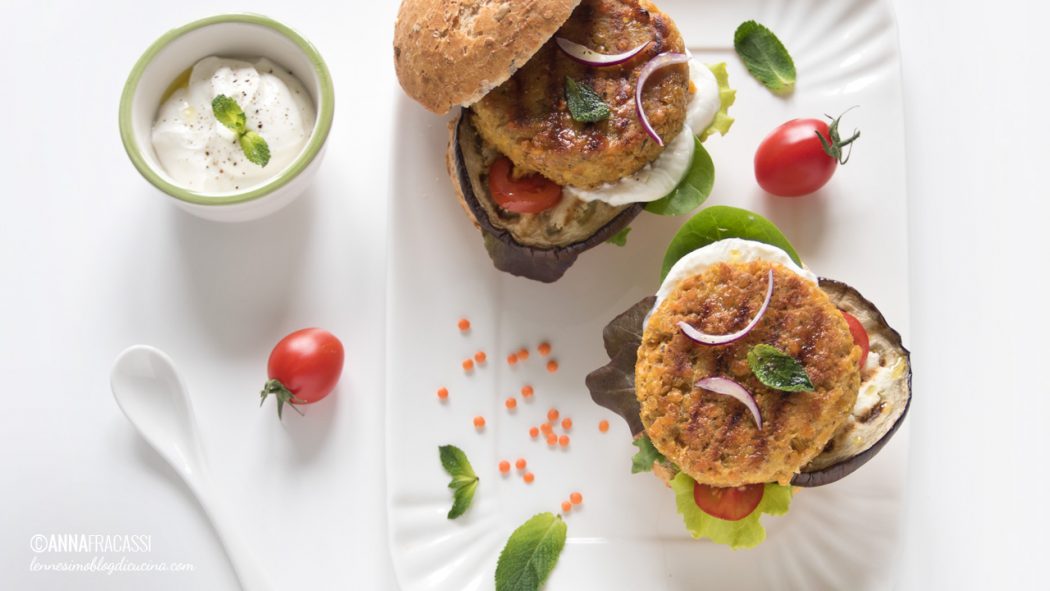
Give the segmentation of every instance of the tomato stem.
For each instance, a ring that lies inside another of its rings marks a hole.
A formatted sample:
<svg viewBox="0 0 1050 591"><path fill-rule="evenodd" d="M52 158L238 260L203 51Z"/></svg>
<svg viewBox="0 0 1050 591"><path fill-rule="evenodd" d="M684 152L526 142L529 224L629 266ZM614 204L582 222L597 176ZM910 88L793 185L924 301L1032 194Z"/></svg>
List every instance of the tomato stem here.
<svg viewBox="0 0 1050 591"><path fill-rule="evenodd" d="M283 407L287 403L298 413L302 416L304 414L294 404L307 402L297 397L277 379L270 379L266 383L260 394L261 398L260 407L271 394L277 397L277 412L280 421L283 417Z"/></svg>
<svg viewBox="0 0 1050 591"><path fill-rule="evenodd" d="M848 162L852 152L852 145L861 135L859 131L855 130L852 136L843 141L839 134L839 126L841 118L847 113L858 106L854 106L847 110L837 117L834 118L829 115L825 115L831 122L829 126L829 134L830 142L818 131L815 132L826 154L830 157L836 160L839 164L844 165ZM844 158L842 148L849 146L849 149Z"/></svg>

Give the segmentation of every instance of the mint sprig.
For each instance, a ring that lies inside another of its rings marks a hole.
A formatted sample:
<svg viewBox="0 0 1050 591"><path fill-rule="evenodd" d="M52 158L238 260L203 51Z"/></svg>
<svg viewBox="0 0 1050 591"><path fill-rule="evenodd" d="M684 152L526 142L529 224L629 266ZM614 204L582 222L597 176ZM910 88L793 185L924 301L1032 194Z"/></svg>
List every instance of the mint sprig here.
<svg viewBox="0 0 1050 591"><path fill-rule="evenodd" d="M439 446L440 461L445 470L452 478L448 486L453 492L453 504L447 516L448 520L455 519L462 515L470 506L480 479L475 474L465 453L460 449L451 445Z"/></svg>
<svg viewBox="0 0 1050 591"><path fill-rule="evenodd" d="M566 93L567 105L571 116L576 122L591 123L599 122L609 117L611 112L610 108L592 88L567 76L566 81Z"/></svg>
<svg viewBox="0 0 1050 591"><path fill-rule="evenodd" d="M499 557L495 574L496 591L536 591L540 589L553 570L564 547L567 533L567 526L560 517L548 512L535 515L512 533Z"/></svg>
<svg viewBox="0 0 1050 591"><path fill-rule="evenodd" d="M767 344L757 344L750 350L747 357L749 366L754 374L764 385L777 390L791 392L809 392L814 391L814 387L803 365L798 360L777 348Z"/></svg>
<svg viewBox="0 0 1050 591"><path fill-rule="evenodd" d="M737 29L734 36L734 47L752 76L774 93L780 95L787 95L793 91L796 80L796 69L792 58L783 44L771 30L752 20L743 23Z"/></svg>
<svg viewBox="0 0 1050 591"><path fill-rule="evenodd" d="M235 100L225 95L217 95L212 102L212 110L215 117L221 124L237 134L239 144L247 159L263 168L269 163L271 155L268 145L264 138L255 132L246 129L246 116L243 110Z"/></svg>

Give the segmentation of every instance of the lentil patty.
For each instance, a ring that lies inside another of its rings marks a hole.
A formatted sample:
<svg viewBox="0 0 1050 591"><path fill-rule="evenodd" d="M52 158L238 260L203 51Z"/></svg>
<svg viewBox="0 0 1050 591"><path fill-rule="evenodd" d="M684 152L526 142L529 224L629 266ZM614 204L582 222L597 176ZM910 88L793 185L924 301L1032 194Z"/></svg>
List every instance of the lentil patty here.
<svg viewBox="0 0 1050 591"><path fill-rule="evenodd" d="M684 52L684 43L674 23L647 0L584 0L557 34L602 53L619 53L651 40L649 47L623 65L595 69L576 62L558 48L553 38L509 80L492 91L472 107L473 123L482 137L511 159L519 173L536 172L560 184L589 188L616 181L637 171L656 158L663 150L647 135L636 114L634 92L641 68L653 57L666 51ZM675 65L658 70L648 81L642 98L647 116L666 144L678 135L685 123L689 80L686 65ZM571 118L565 96L566 76L592 87L612 109L609 118L596 123L578 123Z"/></svg>
<svg viewBox="0 0 1050 591"><path fill-rule="evenodd" d="M854 406L860 385L859 362L860 348L855 346L844 318L821 289L780 265L762 261L715 265L679 283L652 315L644 331L636 368L636 389L643 425L658 450L698 482L721 487L768 482L787 484L799 469L820 453ZM815 392L783 393L762 385L752 373L746 359L749 348L760 343L770 344L801 360L815 388ZM774 291L766 315L746 338L729 345L715 347L700 345L687 338L675 324L682 320L707 333L724 334L741 329L760 307L766 291L768 270L774 269ZM698 380L712 376L725 376L738 382L752 393L763 415L763 428L759 431L746 407L734 399L693 387Z"/></svg>

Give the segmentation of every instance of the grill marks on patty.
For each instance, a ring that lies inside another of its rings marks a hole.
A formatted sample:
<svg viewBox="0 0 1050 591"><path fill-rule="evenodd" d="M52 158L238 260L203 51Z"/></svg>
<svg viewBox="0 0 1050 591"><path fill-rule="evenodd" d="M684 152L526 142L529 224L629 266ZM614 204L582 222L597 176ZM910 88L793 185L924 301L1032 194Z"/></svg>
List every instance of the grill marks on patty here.
<svg viewBox="0 0 1050 591"><path fill-rule="evenodd" d="M584 0L557 35L607 53L624 51L650 40L650 44L642 53L623 65L595 69L578 63L563 53L552 39L510 79L473 106L474 123L480 134L524 171L537 172L562 185L592 187L629 176L656 158L663 151L645 132L635 112L634 91L639 72L646 62L664 51L684 51L684 44L673 22L646 0ZM666 142L671 141L684 126L688 92L688 67L679 64L657 71L646 85L643 101L651 122ZM565 80L567 76L592 88L611 108L610 118L596 123L579 123L571 118L565 97Z"/></svg>
<svg viewBox="0 0 1050 591"><path fill-rule="evenodd" d="M697 481L718 487L775 481L787 483L796 471L821 451L853 407L859 388L859 348L855 347L844 319L821 289L782 267L765 262L716 265L678 285L651 317L644 334L636 368L636 390L642 409L642 421L656 448ZM752 374L745 358L751 347L759 343L769 343L797 357L805 365L817 391L808 393L785 393L763 386ZM713 347L697 345L682 334L676 323L683 320L709 333L724 334L742 328L758 309L765 291L766 274L772 266L775 276L775 291L765 317L745 339L729 345ZM745 405L731 398L693 387L697 380L711 376L724 376L738 381L753 394L763 414L763 430L758 430Z"/></svg>

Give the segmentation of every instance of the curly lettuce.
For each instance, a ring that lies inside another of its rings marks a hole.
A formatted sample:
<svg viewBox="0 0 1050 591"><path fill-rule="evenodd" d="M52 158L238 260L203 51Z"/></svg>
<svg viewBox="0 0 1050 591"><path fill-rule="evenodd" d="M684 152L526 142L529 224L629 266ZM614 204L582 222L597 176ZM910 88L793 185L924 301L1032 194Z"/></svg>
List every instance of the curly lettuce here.
<svg viewBox="0 0 1050 591"><path fill-rule="evenodd" d="M792 495L792 487L766 483L763 497L756 509L749 516L737 521L726 521L706 514L696 505L693 494L695 481L683 472L679 472L671 482L671 487L675 494L678 512L682 515L686 526L693 538L706 538L716 543L730 546L734 549L755 547L765 540L766 534L760 522L761 514L782 515L788 511Z"/></svg>
<svg viewBox="0 0 1050 591"><path fill-rule="evenodd" d="M701 141L705 141L709 137L716 132L723 136L726 135L735 121L728 113L729 108L735 103L736 91L729 86L728 74L725 62L707 66L714 75L718 83L720 102L721 106L712 123L702 132L698 136Z"/></svg>

